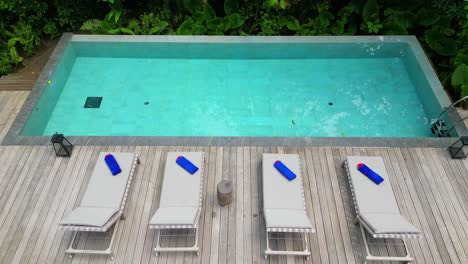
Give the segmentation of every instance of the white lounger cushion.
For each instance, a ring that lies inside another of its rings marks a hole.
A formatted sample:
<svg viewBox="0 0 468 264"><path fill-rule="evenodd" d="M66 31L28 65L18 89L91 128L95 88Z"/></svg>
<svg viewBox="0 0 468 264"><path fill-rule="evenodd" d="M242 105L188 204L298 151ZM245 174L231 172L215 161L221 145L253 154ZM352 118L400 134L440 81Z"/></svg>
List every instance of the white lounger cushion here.
<svg viewBox="0 0 468 264"><path fill-rule="evenodd" d="M263 170L262 176L263 180L263 201L265 218L267 229L273 231L282 231L280 232L292 231L295 229L305 229L301 232L313 231L313 227L306 213L302 182L302 175L299 162L299 158L297 154L263 154L262 168ZM296 178L289 182L273 165L276 160L280 160L292 171L296 174Z"/></svg>
<svg viewBox="0 0 468 264"><path fill-rule="evenodd" d="M156 212L152 219L150 224L159 225L192 225L195 223L195 219L197 215L198 208L194 207L174 207L170 208L159 208Z"/></svg>
<svg viewBox="0 0 468 264"><path fill-rule="evenodd" d="M121 210L123 200L129 183L129 179L133 171L132 170L135 162L136 154L132 153L126 153L112 152L120 167L123 172L113 176L106 164L104 158L109 152L101 152L99 156L79 207L75 208L71 213L60 222L60 225L74 225L81 226L102 227L117 213Z"/></svg>
<svg viewBox="0 0 468 264"><path fill-rule="evenodd" d="M160 206L150 221L149 225L157 226L158 225L195 225L199 214L199 210L201 206L201 194L203 167L203 152L168 152L164 173L164 177L161 191ZM176 163L177 156L184 156L200 169L192 175Z"/></svg>
<svg viewBox="0 0 468 264"><path fill-rule="evenodd" d="M348 156L346 160L356 206L356 210L358 215L375 234L384 233L418 233L420 231L402 217L397 203L394 194L388 174L385 167L383 159L380 157L356 156ZM381 184L377 185L356 169L359 163L363 163L385 179Z"/></svg>
<svg viewBox="0 0 468 264"><path fill-rule="evenodd" d="M403 217L399 214L361 214L360 216L367 226L372 229L375 234L389 234L396 233L394 234L405 233L419 233L419 230L411 224Z"/></svg>
<svg viewBox="0 0 468 264"><path fill-rule="evenodd" d="M76 225L85 226L100 227L104 226L113 215L118 212L118 209L110 208L86 207L78 207L71 212L66 218L61 221L61 225Z"/></svg>

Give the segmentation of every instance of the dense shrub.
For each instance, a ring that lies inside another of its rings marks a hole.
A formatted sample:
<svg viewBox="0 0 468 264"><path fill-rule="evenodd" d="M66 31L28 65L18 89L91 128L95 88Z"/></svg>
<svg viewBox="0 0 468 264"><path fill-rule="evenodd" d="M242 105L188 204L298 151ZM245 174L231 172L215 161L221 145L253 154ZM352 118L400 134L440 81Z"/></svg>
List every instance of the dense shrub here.
<svg viewBox="0 0 468 264"><path fill-rule="evenodd" d="M43 37L54 37L67 30L82 30L98 34L174 34L241 35L342 35L367 34L416 35L430 57L443 84L454 98L468 95L468 0L327 0L223 0L151 0L147 1L101 0L66 1L54 0L43 1L33 0L0 0L0 75L9 72L13 66L22 62L22 56L30 56Z"/></svg>

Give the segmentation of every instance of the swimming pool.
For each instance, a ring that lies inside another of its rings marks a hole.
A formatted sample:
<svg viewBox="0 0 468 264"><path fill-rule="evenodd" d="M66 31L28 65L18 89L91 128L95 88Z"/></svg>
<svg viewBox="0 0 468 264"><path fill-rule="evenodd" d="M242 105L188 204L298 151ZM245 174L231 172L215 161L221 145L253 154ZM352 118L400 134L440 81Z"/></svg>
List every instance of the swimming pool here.
<svg viewBox="0 0 468 264"><path fill-rule="evenodd" d="M173 136L302 137L430 137L430 123L449 102L445 94L434 90L426 75L419 59L422 53L416 40L410 37L334 38L215 38L216 41L204 41L210 37L188 38L182 41L176 37L158 39L134 38L118 41L114 38L74 35L67 45L21 132L21 136L48 136L58 132L73 136ZM102 101L98 108L86 108L87 97L100 97Z"/></svg>

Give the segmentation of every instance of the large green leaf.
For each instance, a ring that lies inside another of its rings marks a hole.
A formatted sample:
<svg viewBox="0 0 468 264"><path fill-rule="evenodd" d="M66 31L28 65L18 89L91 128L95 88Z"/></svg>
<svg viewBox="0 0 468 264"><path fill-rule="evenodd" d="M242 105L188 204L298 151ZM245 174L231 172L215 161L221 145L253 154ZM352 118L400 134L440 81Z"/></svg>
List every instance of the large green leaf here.
<svg viewBox="0 0 468 264"><path fill-rule="evenodd" d="M427 30L425 32L424 38L427 43L430 47L433 50L440 55L445 56L454 56L457 52L457 44L455 40L446 36L438 30L434 28L433 29Z"/></svg>
<svg viewBox="0 0 468 264"><path fill-rule="evenodd" d="M407 35L408 33L408 32L405 26L400 23L394 22L386 22L383 27L384 29L384 33L390 35Z"/></svg>
<svg viewBox="0 0 468 264"><path fill-rule="evenodd" d="M455 86L453 87L459 86L468 85L468 66L465 64L460 64L455 70L452 75L451 82L452 86Z"/></svg>
<svg viewBox="0 0 468 264"><path fill-rule="evenodd" d="M300 24L298 20L292 16L280 16L278 20L278 24L282 27L286 26L289 30L296 31L300 29Z"/></svg>
<svg viewBox="0 0 468 264"><path fill-rule="evenodd" d="M10 58L13 63L13 64L17 64L22 61L23 61L23 57L19 56L19 55L15 47L10 47Z"/></svg>
<svg viewBox="0 0 468 264"><path fill-rule="evenodd" d="M454 65L456 66L461 64L465 64L468 65L468 48L464 48L459 50L454 60Z"/></svg>
<svg viewBox="0 0 468 264"><path fill-rule="evenodd" d="M379 15L379 7L376 0L367 0L364 6L363 7L362 16L364 21L372 21L378 19Z"/></svg>
<svg viewBox="0 0 468 264"><path fill-rule="evenodd" d="M121 27L120 30L122 33L129 35L135 35L135 33L130 29L129 28Z"/></svg>
<svg viewBox="0 0 468 264"><path fill-rule="evenodd" d="M217 30L219 25L222 21L222 18L217 17L208 19L207 18L206 25L208 29L213 31Z"/></svg>
<svg viewBox="0 0 468 264"><path fill-rule="evenodd" d="M225 17L224 18L224 19L229 26L230 29L234 29L242 26L244 23L246 19L242 17L239 13L234 13Z"/></svg>
<svg viewBox="0 0 468 264"><path fill-rule="evenodd" d="M416 14L416 20L419 25L426 26L430 26L436 23L440 20L440 16L435 12L437 10L431 10L427 8L423 7L425 8L421 8Z"/></svg>

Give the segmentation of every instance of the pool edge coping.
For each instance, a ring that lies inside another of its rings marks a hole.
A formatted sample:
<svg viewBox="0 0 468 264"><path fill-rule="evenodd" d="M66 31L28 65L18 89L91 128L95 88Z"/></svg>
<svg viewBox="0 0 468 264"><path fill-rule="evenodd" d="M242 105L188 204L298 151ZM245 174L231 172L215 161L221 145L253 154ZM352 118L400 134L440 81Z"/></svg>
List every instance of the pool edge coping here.
<svg viewBox="0 0 468 264"><path fill-rule="evenodd" d="M26 100L0 145L45 145L50 144L50 136L21 136L20 132L27 121L33 109L67 46L70 41L105 42L191 42L214 43L226 42L235 43L298 43L311 43L332 42L336 43L359 42L404 42L408 43L428 81L431 88L439 103L443 107L450 105L450 100L441 84L431 63L415 36L410 35L398 36L275 36L271 37L255 36L179 36L167 35L137 36L115 35L77 35L70 33L63 33L53 52ZM188 145L199 146L203 145L216 146L299 146L303 145L314 146L356 146L397 147L407 146L418 147L446 147L458 138L406 138L384 137L250 137L190 137L158 136L71 136L67 138L75 145ZM458 135L468 135L467 129L463 123L458 125L455 121L454 125ZM449 111L448 116L452 122L461 118L457 111Z"/></svg>

